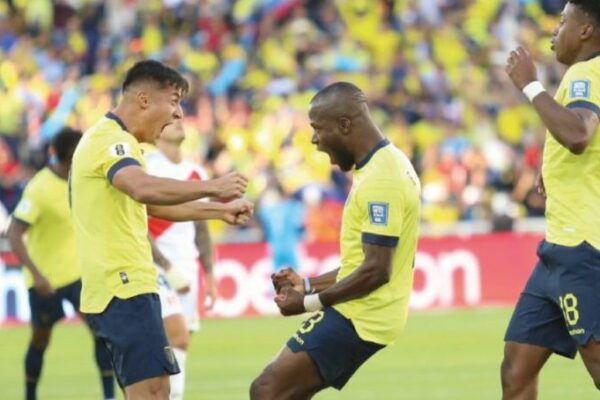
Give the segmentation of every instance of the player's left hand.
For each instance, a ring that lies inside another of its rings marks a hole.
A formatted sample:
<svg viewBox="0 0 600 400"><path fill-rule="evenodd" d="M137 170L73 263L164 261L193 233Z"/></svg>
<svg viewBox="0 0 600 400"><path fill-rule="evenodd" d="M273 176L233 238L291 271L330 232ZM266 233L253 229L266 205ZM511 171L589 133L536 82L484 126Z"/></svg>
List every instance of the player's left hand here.
<svg viewBox="0 0 600 400"><path fill-rule="evenodd" d="M254 209L254 205L250 202L246 200L242 199L238 199L230 202L225 205L226 207L222 219L226 222L232 225L244 225L249 221L253 214Z"/></svg>
<svg viewBox="0 0 600 400"><path fill-rule="evenodd" d="M304 295L294 290L291 287L287 286L282 288L275 298L275 301L280 310L280 313L285 316L289 316L301 314L305 312L304 303Z"/></svg>
<svg viewBox="0 0 600 400"><path fill-rule="evenodd" d="M537 80L537 70L530 54L527 50L520 46L515 50L511 51L510 55L507 60L507 64L505 69L508 75L517 89L521 90L528 84Z"/></svg>

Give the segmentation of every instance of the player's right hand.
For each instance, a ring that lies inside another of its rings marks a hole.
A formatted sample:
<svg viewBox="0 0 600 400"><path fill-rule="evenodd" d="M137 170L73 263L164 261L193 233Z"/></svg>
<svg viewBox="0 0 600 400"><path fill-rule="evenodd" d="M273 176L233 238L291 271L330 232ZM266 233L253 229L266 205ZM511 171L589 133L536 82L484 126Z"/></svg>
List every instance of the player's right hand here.
<svg viewBox="0 0 600 400"><path fill-rule="evenodd" d="M285 268L273 274L272 273L271 277L274 288L277 293L280 293L282 288L286 287L290 287L294 290L300 293L304 293L304 283L303 278L292 269L290 268Z"/></svg>
<svg viewBox="0 0 600 400"><path fill-rule="evenodd" d="M42 297L52 296L55 292L46 277L40 274L33 275L34 287L38 295Z"/></svg>
<svg viewBox="0 0 600 400"><path fill-rule="evenodd" d="M510 78L517 89L521 90L530 83L537 80L537 71L531 55L527 50L520 46L511 52L507 60L507 64L505 69Z"/></svg>
<svg viewBox="0 0 600 400"><path fill-rule="evenodd" d="M175 266L171 266L168 270L163 273L168 283L171 288L179 293L185 293L189 291L191 283L190 277L186 274L179 268Z"/></svg>
<svg viewBox="0 0 600 400"><path fill-rule="evenodd" d="M219 178L214 179L214 182L216 189L215 197L222 199L228 199L241 198L246 191L248 180L246 177L237 172L232 172Z"/></svg>

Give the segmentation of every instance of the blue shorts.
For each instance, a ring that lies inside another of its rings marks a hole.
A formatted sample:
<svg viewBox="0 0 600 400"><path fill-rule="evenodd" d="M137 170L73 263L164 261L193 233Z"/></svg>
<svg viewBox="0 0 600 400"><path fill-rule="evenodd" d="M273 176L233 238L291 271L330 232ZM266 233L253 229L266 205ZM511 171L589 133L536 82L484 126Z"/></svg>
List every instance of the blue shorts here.
<svg viewBox="0 0 600 400"><path fill-rule="evenodd" d="M326 307L323 311L319 311L307 319L287 343L288 347L294 352L305 351L316 364L322 379L327 387L331 386L337 389L342 389L359 367L374 354L385 346L371 342L364 341L358 336L351 321L342 315L332 307Z"/></svg>
<svg viewBox="0 0 600 400"><path fill-rule="evenodd" d="M69 301L77 311L79 309L81 288L81 279L57 289L55 289L55 293L49 296L39 296L37 292L33 287L28 290L31 315L31 322L32 326L40 328L49 328L54 324L65 316L62 304L63 300Z"/></svg>
<svg viewBox="0 0 600 400"><path fill-rule="evenodd" d="M571 358L575 357L578 346L585 346L592 337L600 342L600 251L586 242L574 247L567 247L543 241L538 246L537 254L539 259L516 306L505 336L504 340L541 346L551 349L555 353Z"/></svg>
<svg viewBox="0 0 600 400"><path fill-rule="evenodd" d="M159 298L157 294L143 294L126 299L113 298L105 310L98 314L84 314L95 336L102 340L110 352L115 372L120 387L126 387L143 380L168 374L176 374L180 371L173 352L166 337L161 316L161 307Z"/></svg>

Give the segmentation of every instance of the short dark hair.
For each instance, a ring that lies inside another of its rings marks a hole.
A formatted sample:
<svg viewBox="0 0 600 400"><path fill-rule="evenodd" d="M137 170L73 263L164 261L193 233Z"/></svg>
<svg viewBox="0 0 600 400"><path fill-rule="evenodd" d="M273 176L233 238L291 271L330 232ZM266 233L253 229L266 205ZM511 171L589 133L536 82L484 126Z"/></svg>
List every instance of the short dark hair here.
<svg viewBox="0 0 600 400"><path fill-rule="evenodd" d="M74 151L82 136L81 131L73 129L69 127L65 127L54 136L51 142L51 145L55 152L59 162L64 163L69 163Z"/></svg>
<svg viewBox="0 0 600 400"><path fill-rule="evenodd" d="M189 88L189 85L186 79L178 72L172 68L158 61L152 60L144 60L138 62L128 70L121 89L124 91L130 86L135 83L144 81L158 83L161 87L172 86L181 90L184 94L188 92Z"/></svg>
<svg viewBox="0 0 600 400"><path fill-rule="evenodd" d="M578 7L582 11L589 15L594 21L597 27L600 27L600 0L569 0L569 4L570 3Z"/></svg>
<svg viewBox="0 0 600 400"><path fill-rule="evenodd" d="M328 99L331 97L341 96L344 97L349 97L358 102L367 102L366 98L362 90L355 85L349 82L340 81L331 84L322 89L312 98L311 103L321 100Z"/></svg>

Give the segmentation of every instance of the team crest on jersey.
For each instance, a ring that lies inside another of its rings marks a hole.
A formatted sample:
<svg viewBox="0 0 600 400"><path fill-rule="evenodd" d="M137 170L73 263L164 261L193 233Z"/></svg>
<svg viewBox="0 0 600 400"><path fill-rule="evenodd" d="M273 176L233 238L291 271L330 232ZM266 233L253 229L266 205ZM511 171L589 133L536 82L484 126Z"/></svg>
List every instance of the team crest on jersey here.
<svg viewBox="0 0 600 400"><path fill-rule="evenodd" d="M380 202L369 202L368 204L370 223L373 225L387 225L388 221L388 211L389 207L388 203Z"/></svg>
<svg viewBox="0 0 600 400"><path fill-rule="evenodd" d="M110 148L110 152L111 156L115 157L119 157L130 156L131 154L131 148L130 143L124 142L119 142L121 143L116 143L111 146Z"/></svg>
<svg viewBox="0 0 600 400"><path fill-rule="evenodd" d="M590 90L591 84L589 80L577 80L571 82L570 87L570 98L575 98L590 99Z"/></svg>

